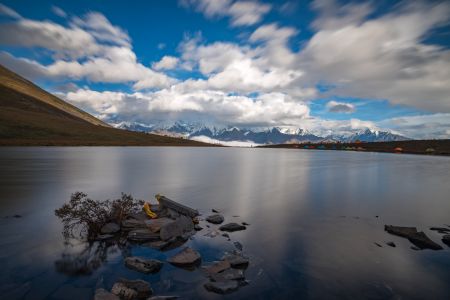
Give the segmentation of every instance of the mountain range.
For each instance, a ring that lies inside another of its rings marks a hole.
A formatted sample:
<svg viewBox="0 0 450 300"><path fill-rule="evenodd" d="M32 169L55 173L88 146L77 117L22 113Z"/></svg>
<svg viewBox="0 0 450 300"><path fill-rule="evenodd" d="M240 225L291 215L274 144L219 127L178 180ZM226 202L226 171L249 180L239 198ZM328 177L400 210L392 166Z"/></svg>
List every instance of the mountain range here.
<svg viewBox="0 0 450 300"><path fill-rule="evenodd" d="M304 143L309 142L313 143L330 142L353 142L357 141L368 142L400 141L409 140L409 138L387 131L375 130L367 128L363 130L357 131L350 135L345 136L339 135L320 136L301 128L292 128L274 127L262 129L253 129L233 127L225 127L221 128L201 124L178 121L171 123L158 123L151 125L140 123L120 122L122 123L112 124L116 127L130 130L148 132L164 135L182 137L197 140L204 140L220 142L246 142L256 144L275 144L298 143Z"/></svg>

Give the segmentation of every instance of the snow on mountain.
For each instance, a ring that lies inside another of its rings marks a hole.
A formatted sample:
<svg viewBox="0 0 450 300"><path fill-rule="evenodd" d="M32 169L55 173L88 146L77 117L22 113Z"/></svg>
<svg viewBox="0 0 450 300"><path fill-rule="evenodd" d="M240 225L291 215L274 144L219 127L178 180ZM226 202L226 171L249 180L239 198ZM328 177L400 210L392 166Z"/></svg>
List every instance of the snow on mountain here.
<svg viewBox="0 0 450 300"><path fill-rule="evenodd" d="M207 140L225 144L236 143L242 145L250 145L271 144L317 142L352 142L359 141L366 142L395 141L408 140L408 138L392 132L379 130L367 129L359 131L347 136L335 135L330 135L323 137L314 134L304 129L295 127L277 127L258 129L253 129L233 127L223 127L209 126L204 124L179 121L171 123L161 122L156 122L153 124L148 124L124 122L113 124L116 127L129 130L149 132L157 134L174 136L206 141Z"/></svg>

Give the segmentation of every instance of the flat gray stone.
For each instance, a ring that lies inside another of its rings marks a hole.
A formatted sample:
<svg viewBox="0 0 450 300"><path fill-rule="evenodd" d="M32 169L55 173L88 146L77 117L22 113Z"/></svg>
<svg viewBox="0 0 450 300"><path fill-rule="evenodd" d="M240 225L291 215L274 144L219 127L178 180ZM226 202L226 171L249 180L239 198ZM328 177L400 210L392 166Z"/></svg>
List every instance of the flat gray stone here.
<svg viewBox="0 0 450 300"><path fill-rule="evenodd" d="M214 274L222 272L230 268L231 266L229 262L227 261L218 261L211 264L212 265L204 266L203 268L207 274L211 275Z"/></svg>
<svg viewBox="0 0 450 300"><path fill-rule="evenodd" d="M140 257L127 257L125 260L125 266L131 269L144 273L148 274L151 273L157 273L162 268L163 264L161 261L153 259L148 259Z"/></svg>
<svg viewBox="0 0 450 300"><path fill-rule="evenodd" d="M143 228L146 228L146 224L145 224L144 220L131 219L127 219L123 221L122 222L122 229L126 231L131 230Z"/></svg>
<svg viewBox="0 0 450 300"><path fill-rule="evenodd" d="M220 224L224 222L224 217L222 215L218 214L214 214L209 216L206 218L206 222L207 221L214 224Z"/></svg>
<svg viewBox="0 0 450 300"><path fill-rule="evenodd" d="M170 223L174 222L175 221L169 218L164 217L162 218L153 219L149 220L146 220L145 223L150 231L154 232L155 233L159 232L162 227Z"/></svg>
<svg viewBox="0 0 450 300"><path fill-rule="evenodd" d="M111 292L116 295L123 299L146 299L151 296L153 292L149 283L143 280L129 280L122 278L113 285Z"/></svg>
<svg viewBox="0 0 450 300"><path fill-rule="evenodd" d="M95 293L94 300L119 300L121 299L117 296L109 292L104 289L97 289Z"/></svg>
<svg viewBox="0 0 450 300"><path fill-rule="evenodd" d="M149 229L143 228L145 229L139 229L131 230L128 234L127 239L131 241L138 242L142 242L157 241L160 239L160 235L156 233L151 232Z"/></svg>
<svg viewBox="0 0 450 300"><path fill-rule="evenodd" d="M120 231L120 226L118 224L114 223L111 222L104 225L101 229L101 233L104 234L111 234L116 233Z"/></svg>
<svg viewBox="0 0 450 300"><path fill-rule="evenodd" d="M218 228L222 231L232 232L236 231L245 230L246 228L246 226L236 223L230 223L223 225Z"/></svg>
<svg viewBox="0 0 450 300"><path fill-rule="evenodd" d="M185 233L190 232L194 230L194 223L193 223L191 218L181 215L181 216L172 222L166 224L161 227L159 234L161 240L166 241L171 239L172 238L181 237Z"/></svg>
<svg viewBox="0 0 450 300"><path fill-rule="evenodd" d="M237 281L233 280L226 280L228 281L209 282L204 285L205 289L211 292L217 293L220 294L227 294L237 290L239 288L239 284Z"/></svg>
<svg viewBox="0 0 450 300"><path fill-rule="evenodd" d="M187 247L175 255L168 259L168 262L176 266L185 267L193 266L193 265L197 264L201 261L201 257L199 253L191 248Z"/></svg>

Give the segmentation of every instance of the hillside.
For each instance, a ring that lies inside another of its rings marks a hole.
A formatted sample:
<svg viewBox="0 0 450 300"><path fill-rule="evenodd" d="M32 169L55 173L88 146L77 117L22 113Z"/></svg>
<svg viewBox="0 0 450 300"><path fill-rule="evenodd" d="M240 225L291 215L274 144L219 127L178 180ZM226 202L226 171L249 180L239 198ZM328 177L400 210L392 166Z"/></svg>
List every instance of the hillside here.
<svg viewBox="0 0 450 300"><path fill-rule="evenodd" d="M136 132L113 128L91 115L62 100L40 88L34 84L0 65L0 145L87 145L124 146L128 145L143 146L207 146L208 144L188 140Z"/></svg>

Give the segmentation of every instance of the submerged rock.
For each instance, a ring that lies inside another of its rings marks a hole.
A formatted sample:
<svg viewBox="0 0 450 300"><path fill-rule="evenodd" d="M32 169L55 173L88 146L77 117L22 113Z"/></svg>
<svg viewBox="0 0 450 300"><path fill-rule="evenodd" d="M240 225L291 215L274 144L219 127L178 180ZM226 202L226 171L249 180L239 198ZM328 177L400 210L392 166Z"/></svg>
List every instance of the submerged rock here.
<svg viewBox="0 0 450 300"><path fill-rule="evenodd" d="M387 245L392 247L396 247L396 244L393 242L391 241L386 243Z"/></svg>
<svg viewBox="0 0 450 300"><path fill-rule="evenodd" d="M450 233L450 228L442 227L431 227L430 230L435 231L439 232L437 233L445 234Z"/></svg>
<svg viewBox="0 0 450 300"><path fill-rule="evenodd" d="M215 215L211 215L206 218L206 222L207 221L214 224L220 224L224 222L224 217L222 215L218 214L213 214Z"/></svg>
<svg viewBox="0 0 450 300"><path fill-rule="evenodd" d="M450 234L446 235L444 235L442 239L442 242L446 244L446 245L450 247Z"/></svg>
<svg viewBox="0 0 450 300"><path fill-rule="evenodd" d="M222 231L232 232L236 231L245 230L246 228L246 226L240 224L234 223L230 223L223 225L218 228Z"/></svg>
<svg viewBox="0 0 450 300"><path fill-rule="evenodd" d="M180 252L168 259L168 262L176 266L183 267L189 267L193 266L197 264L201 261L201 257L199 253L191 248L187 247Z"/></svg>
<svg viewBox="0 0 450 300"><path fill-rule="evenodd" d="M118 224L114 223L111 222L104 225L101 229L101 233L104 234L111 234L116 233L120 231L120 226Z"/></svg>
<svg viewBox="0 0 450 300"><path fill-rule="evenodd" d="M210 278L212 281L219 282L231 280L245 280L244 271L240 269L229 269L222 272L210 275Z"/></svg>
<svg viewBox="0 0 450 300"><path fill-rule="evenodd" d="M157 241L160 239L160 235L156 233L154 233L147 229L134 229L136 230L131 230L128 234L128 240L135 242L140 242Z"/></svg>
<svg viewBox="0 0 450 300"><path fill-rule="evenodd" d="M376 242L374 242L375 245L379 247L382 247L382 245Z"/></svg>
<svg viewBox="0 0 450 300"><path fill-rule="evenodd" d="M163 264L161 261L153 259L147 259L140 257L127 257L125 260L125 266L131 269L144 273L148 274L151 273L156 273L162 268Z"/></svg>
<svg viewBox="0 0 450 300"><path fill-rule="evenodd" d="M233 243L236 248L237 249L241 251L243 250L243 247L241 243L237 241L236 241Z"/></svg>
<svg viewBox="0 0 450 300"><path fill-rule="evenodd" d="M203 268L206 272L206 273L210 275L222 272L230 268L231 266L231 264L227 261L217 261L210 265L203 267Z"/></svg>
<svg viewBox="0 0 450 300"><path fill-rule="evenodd" d="M146 299L151 296L153 292L148 282L141 280L129 280L121 278L120 280L113 285L111 292L118 296L122 299Z"/></svg>
<svg viewBox="0 0 450 300"><path fill-rule="evenodd" d="M222 259L222 260L227 261L230 263L231 267L236 268L244 268L248 267L249 261L249 259L245 257L241 254L235 253L229 253L225 255L224 255Z"/></svg>
<svg viewBox="0 0 450 300"><path fill-rule="evenodd" d="M204 285L205 289L209 291L221 294L225 294L230 293L237 290L239 288L239 284L237 281L233 280L226 280L228 281L209 282Z"/></svg>
<svg viewBox="0 0 450 300"><path fill-rule="evenodd" d="M170 241L165 241L157 240L159 241L148 242L143 244L143 246L146 246L154 249L161 250L169 246L170 245Z"/></svg>
<svg viewBox="0 0 450 300"><path fill-rule="evenodd" d="M119 300L121 299L117 296L109 292L104 289L100 288L102 289L97 289L94 296L94 300Z"/></svg>
<svg viewBox="0 0 450 300"><path fill-rule="evenodd" d="M399 226L385 225L385 231L392 234L407 238L410 242L416 246L421 249L426 249L439 250L444 249L440 245L431 240L424 232L418 232L415 227L403 227Z"/></svg>

